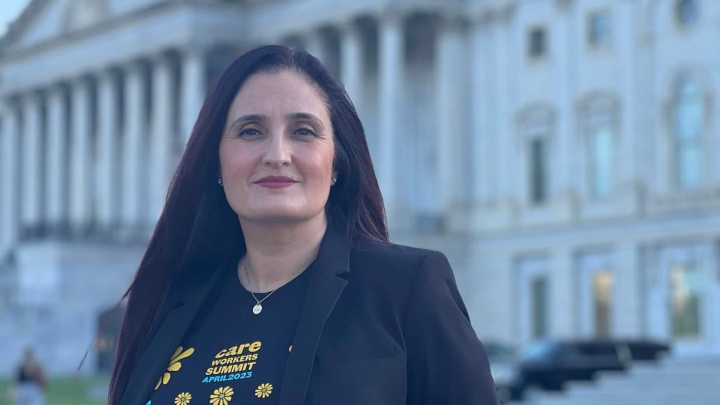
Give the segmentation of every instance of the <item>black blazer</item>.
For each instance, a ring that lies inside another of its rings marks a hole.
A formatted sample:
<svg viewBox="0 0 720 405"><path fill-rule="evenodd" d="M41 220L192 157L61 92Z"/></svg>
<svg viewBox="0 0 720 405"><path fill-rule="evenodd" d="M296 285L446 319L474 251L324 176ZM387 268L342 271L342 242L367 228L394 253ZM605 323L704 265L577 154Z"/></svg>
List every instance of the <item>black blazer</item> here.
<svg viewBox="0 0 720 405"><path fill-rule="evenodd" d="M342 230L328 227L321 243L317 258L306 271L311 271L307 293L285 372L279 398L279 405L338 405L465 404L494 405L498 402L485 351L470 323L465 306L460 296L448 261L443 253L386 243L363 243L361 247L351 247ZM134 367L120 405L144 405L159 377L216 284L225 262L201 284L171 289L158 322Z"/></svg>

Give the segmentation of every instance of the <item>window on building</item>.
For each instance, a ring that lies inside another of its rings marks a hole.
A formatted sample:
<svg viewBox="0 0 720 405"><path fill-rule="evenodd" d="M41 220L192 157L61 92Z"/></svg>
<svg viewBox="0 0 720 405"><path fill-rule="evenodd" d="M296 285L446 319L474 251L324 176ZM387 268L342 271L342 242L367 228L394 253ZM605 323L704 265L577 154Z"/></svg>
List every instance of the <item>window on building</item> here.
<svg viewBox="0 0 720 405"><path fill-rule="evenodd" d="M613 190L613 179L614 175L613 170L614 165L613 158L613 129L610 122L605 122L600 124L591 126L589 135L590 157L590 173L591 193L594 198L603 198L609 196Z"/></svg>
<svg viewBox="0 0 720 405"><path fill-rule="evenodd" d="M672 330L673 337L686 338L698 337L700 333L700 295L702 278L699 269L696 265L689 263L675 265L670 270L670 299Z"/></svg>
<svg viewBox="0 0 720 405"><path fill-rule="evenodd" d="M544 203L547 198L547 167L546 160L547 156L546 145L546 140L542 138L534 138L530 144L530 171L529 175L530 179L530 192L531 202L536 205Z"/></svg>
<svg viewBox="0 0 720 405"><path fill-rule="evenodd" d="M608 270L603 270L597 272L593 277L593 293L594 315L595 321L594 323L595 335L601 337L606 337L610 336L611 330L612 296L613 284L614 282L612 272Z"/></svg>
<svg viewBox="0 0 720 405"><path fill-rule="evenodd" d="M596 12L590 15L588 25L588 41L591 46L596 47L605 47L610 45L611 39L611 20L609 12L605 11L600 12Z"/></svg>
<svg viewBox="0 0 720 405"><path fill-rule="evenodd" d="M704 175L703 169L704 165L703 151L704 104L702 91L699 85L695 80L683 79L679 84L676 90L676 101L674 119L674 149L675 153L674 166L677 186L682 189L696 189L702 184Z"/></svg>
<svg viewBox="0 0 720 405"><path fill-rule="evenodd" d="M675 17L679 25L684 27L688 27L693 25L697 21L698 15L698 6L696 0L677 0L675 12Z"/></svg>
<svg viewBox="0 0 720 405"><path fill-rule="evenodd" d="M531 59L536 59L541 58L545 56L547 47L546 42L546 30L541 27L537 27L530 30L529 34L528 43L528 54Z"/></svg>
<svg viewBox="0 0 720 405"><path fill-rule="evenodd" d="M547 334L547 320L548 314L547 310L548 288L547 278L543 276L539 276L532 280L531 288L532 328L532 337L535 339L545 338Z"/></svg>

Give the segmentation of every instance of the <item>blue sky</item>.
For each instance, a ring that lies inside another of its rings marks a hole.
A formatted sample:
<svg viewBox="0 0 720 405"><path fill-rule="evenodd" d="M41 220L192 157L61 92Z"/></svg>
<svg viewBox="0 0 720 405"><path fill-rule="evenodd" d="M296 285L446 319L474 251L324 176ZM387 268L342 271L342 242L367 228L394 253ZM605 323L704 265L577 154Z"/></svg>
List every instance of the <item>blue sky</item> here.
<svg viewBox="0 0 720 405"><path fill-rule="evenodd" d="M8 24L14 20L26 6L30 0L0 0L0 36L4 35L8 27Z"/></svg>

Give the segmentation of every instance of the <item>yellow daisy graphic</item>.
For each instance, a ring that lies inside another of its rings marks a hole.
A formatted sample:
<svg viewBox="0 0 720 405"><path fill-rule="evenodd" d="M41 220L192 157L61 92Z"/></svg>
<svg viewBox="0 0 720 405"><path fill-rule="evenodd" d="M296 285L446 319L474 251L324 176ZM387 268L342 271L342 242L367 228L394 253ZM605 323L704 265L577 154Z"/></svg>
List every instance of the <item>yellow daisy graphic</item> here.
<svg viewBox="0 0 720 405"><path fill-rule="evenodd" d="M182 346L179 346L175 351L172 356L169 364L166 370L163 374L159 379L155 387L155 391L159 388L161 384L166 385L169 381L171 376L170 372L175 372L181 369L181 365L180 360L181 360L190 356L194 353L194 348L190 348L184 351Z"/></svg>
<svg viewBox="0 0 720 405"><path fill-rule="evenodd" d="M273 387L270 383L267 383L259 385L255 392L256 397L261 398L266 398L270 396L272 392Z"/></svg>
<svg viewBox="0 0 720 405"><path fill-rule="evenodd" d="M228 405L228 402L231 401L234 392L232 388L228 386L222 387L215 390L210 396L210 405Z"/></svg>
<svg viewBox="0 0 720 405"><path fill-rule="evenodd" d="M185 392L178 394L178 395L175 399L174 403L177 405L187 405L191 402L190 401L192 398L191 394L187 392Z"/></svg>

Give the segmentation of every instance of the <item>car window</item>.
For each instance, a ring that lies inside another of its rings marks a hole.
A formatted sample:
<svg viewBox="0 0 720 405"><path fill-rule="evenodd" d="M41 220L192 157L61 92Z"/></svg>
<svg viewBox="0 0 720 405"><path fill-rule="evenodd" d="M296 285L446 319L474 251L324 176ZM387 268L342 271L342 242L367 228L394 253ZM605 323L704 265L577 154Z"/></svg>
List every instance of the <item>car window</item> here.
<svg viewBox="0 0 720 405"><path fill-rule="evenodd" d="M528 345L524 348L521 353L521 359L526 360L540 360L547 359L551 357L558 352L559 346L557 343L551 342L539 342Z"/></svg>
<svg viewBox="0 0 720 405"><path fill-rule="evenodd" d="M593 356L590 352L585 349L587 348L581 345L571 344L565 344L561 351L561 356L566 359L582 359Z"/></svg>
<svg viewBox="0 0 720 405"><path fill-rule="evenodd" d="M593 355L616 355L616 350L615 345L611 344L595 344L593 345L586 345L585 350L588 354Z"/></svg>

